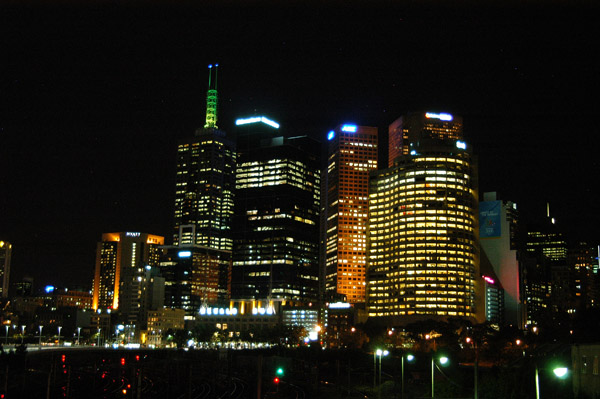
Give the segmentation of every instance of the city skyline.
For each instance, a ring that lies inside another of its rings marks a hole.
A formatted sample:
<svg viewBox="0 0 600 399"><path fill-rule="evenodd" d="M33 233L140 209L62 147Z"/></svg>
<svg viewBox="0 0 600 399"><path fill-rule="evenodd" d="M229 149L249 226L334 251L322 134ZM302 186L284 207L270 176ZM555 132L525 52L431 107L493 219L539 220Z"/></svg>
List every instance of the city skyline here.
<svg viewBox="0 0 600 399"><path fill-rule="evenodd" d="M600 221L600 208L593 200L593 182L597 177L597 164L593 157L599 138L594 136L596 104L588 98L600 85L589 52L598 39L586 6L498 8L380 6L367 9L293 6L276 8L275 16L262 24L263 8L248 7L242 18L232 5L206 8L188 5L166 10L167 19L154 29L166 7L157 2L151 6L109 9L101 6L54 5L43 8L2 5L5 17L2 31L7 40L8 60L3 78L1 143L0 239L13 244L12 282L32 274L39 289L40 284L91 285L96 242L109 231L138 231L168 237L172 235L177 140L192 136L205 123L206 65L219 62L219 128L232 133L235 118L258 113L274 118L291 133L306 134L324 143L328 131L345 122L378 127L384 144L388 125L408 111L447 112L463 116L465 136L479 160L480 193L497 190L501 197L543 217L547 201L560 226L591 241L599 241L593 227Z"/></svg>

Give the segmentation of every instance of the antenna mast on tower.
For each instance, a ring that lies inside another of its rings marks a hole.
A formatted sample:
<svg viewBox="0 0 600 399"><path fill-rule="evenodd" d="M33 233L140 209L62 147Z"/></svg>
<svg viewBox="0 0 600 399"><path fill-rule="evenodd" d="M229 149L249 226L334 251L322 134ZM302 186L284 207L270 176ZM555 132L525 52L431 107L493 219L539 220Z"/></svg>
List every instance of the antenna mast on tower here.
<svg viewBox="0 0 600 399"><path fill-rule="evenodd" d="M213 66L212 64L208 66L209 70L208 89L207 93L206 108L206 120L204 128L217 128L216 121L217 123L217 78L218 64L214 65L215 69L214 86L213 89L212 82L212 72Z"/></svg>

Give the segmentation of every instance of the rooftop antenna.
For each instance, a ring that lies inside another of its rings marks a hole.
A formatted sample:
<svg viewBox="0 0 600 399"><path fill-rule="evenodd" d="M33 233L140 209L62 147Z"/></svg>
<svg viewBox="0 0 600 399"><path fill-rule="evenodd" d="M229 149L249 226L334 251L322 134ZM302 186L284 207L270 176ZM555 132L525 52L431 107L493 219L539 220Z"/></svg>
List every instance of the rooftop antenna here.
<svg viewBox="0 0 600 399"><path fill-rule="evenodd" d="M206 120L204 128L218 128L216 124L217 120L217 78L218 64L214 65L215 72L214 85L214 89L212 86L212 74L213 64L208 65L209 71L208 83L208 87L206 103Z"/></svg>

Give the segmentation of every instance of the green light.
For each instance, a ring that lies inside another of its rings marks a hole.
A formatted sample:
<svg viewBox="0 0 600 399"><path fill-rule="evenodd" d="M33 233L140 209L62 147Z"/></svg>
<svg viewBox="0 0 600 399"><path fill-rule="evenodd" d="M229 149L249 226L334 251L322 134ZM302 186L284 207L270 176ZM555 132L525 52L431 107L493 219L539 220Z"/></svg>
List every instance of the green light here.
<svg viewBox="0 0 600 399"><path fill-rule="evenodd" d="M411 354L410 354L406 356L407 361L409 361L409 362L413 360L414 360L415 357Z"/></svg>
<svg viewBox="0 0 600 399"><path fill-rule="evenodd" d="M553 371L556 377L560 378L564 378L567 374L568 373L568 369L565 367L557 367L559 368L554 368Z"/></svg>
<svg viewBox="0 0 600 399"><path fill-rule="evenodd" d="M443 356L444 357L440 357L439 360L440 364L444 365L450 360L447 357Z"/></svg>
<svg viewBox="0 0 600 399"><path fill-rule="evenodd" d="M279 367L276 371L276 374L280 376L283 376L284 372L283 368Z"/></svg>

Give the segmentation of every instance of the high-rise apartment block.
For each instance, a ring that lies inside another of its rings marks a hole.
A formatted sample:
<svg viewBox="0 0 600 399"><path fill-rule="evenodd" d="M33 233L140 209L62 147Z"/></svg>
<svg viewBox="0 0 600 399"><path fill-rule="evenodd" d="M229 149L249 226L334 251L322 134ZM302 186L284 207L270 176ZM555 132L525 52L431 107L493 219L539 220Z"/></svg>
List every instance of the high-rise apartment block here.
<svg viewBox="0 0 600 399"><path fill-rule="evenodd" d="M305 136L284 137L280 132L278 123L265 117L252 117L237 120L238 142L238 163L236 175L236 194L233 262L232 271L232 300L291 301L298 303L315 302L318 298L318 281L320 178L319 142Z"/></svg>
<svg viewBox="0 0 600 399"><path fill-rule="evenodd" d="M10 271L12 248L12 244L8 242L4 241L0 241L0 284L1 282L0 291L0 296L4 298L8 296L9 285Z"/></svg>
<svg viewBox="0 0 600 399"><path fill-rule="evenodd" d="M143 285L146 267L158 267L160 252L159 246L164 245L164 237L138 232L103 233L102 240L97 246L92 308L105 310L109 309L114 310L119 309L125 321L135 324L143 301Z"/></svg>
<svg viewBox="0 0 600 399"><path fill-rule="evenodd" d="M377 128L347 124L343 124L328 133L328 154L325 190L324 207L326 220L324 228L325 244L325 300L332 301L343 298L351 303L364 303L366 298L366 236L368 213L368 201L369 173L377 169L378 149L378 141Z"/></svg>
<svg viewBox="0 0 600 399"><path fill-rule="evenodd" d="M417 130L409 127L406 138L390 137L390 146L397 141L401 142L400 150L409 149L408 154L397 156L391 168L372 173L369 196L368 257L368 311L370 317L380 318L390 325L399 325L426 318L464 317L484 321L483 297L476 298L476 290L484 290L479 274L477 191L476 169L469 149L463 140L461 119L448 114L423 113L407 115L401 119L406 126L422 126Z"/></svg>

